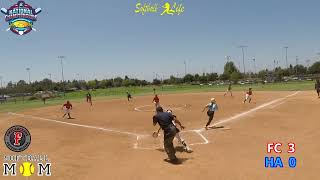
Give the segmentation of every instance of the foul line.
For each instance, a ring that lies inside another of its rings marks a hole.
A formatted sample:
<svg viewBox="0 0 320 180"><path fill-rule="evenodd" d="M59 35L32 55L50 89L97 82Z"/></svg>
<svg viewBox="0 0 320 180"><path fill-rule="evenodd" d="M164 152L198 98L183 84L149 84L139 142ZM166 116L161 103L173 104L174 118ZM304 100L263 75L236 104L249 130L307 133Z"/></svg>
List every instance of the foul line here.
<svg viewBox="0 0 320 180"><path fill-rule="evenodd" d="M226 119L221 120L218 122L213 124L213 126L214 126L226 123L232 121L236 120L245 116L249 114L254 112L271 105L278 102L285 100L287 98L294 96L299 93L301 92L299 91L298 91L294 93L286 96L287 97L277 99L263 104L248 111L238 114ZM201 132L205 130L204 128L200 128L202 129L197 129ZM191 131L195 131L193 130L188 130Z"/></svg>
<svg viewBox="0 0 320 180"><path fill-rule="evenodd" d="M72 126L87 128L92 129L100 130L102 131L115 133L119 134L123 134L133 136L140 136L142 135L130 132L122 131L111 129L104 128L95 126L85 125L73 123L60 121L51 119L43 118L30 115L26 115L20 114L10 112L7 114L17 116L25 118L29 118L36 119L42 121L54 122L57 123L64 124Z"/></svg>

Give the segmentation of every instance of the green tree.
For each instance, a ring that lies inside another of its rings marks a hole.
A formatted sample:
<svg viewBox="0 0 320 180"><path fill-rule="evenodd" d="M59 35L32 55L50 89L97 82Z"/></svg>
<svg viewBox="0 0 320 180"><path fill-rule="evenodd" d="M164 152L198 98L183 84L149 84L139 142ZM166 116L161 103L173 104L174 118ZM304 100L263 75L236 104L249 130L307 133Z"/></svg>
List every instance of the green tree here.
<svg viewBox="0 0 320 180"><path fill-rule="evenodd" d="M220 80L224 81L229 79L230 77L226 74L221 74L219 77Z"/></svg>
<svg viewBox="0 0 320 180"><path fill-rule="evenodd" d="M240 72L232 61L230 61L226 63L224 67L224 71L222 76L220 76L220 79L223 80L229 80L231 78L231 74L234 72L238 73L239 75L240 73Z"/></svg>
<svg viewBox="0 0 320 180"><path fill-rule="evenodd" d="M186 74L183 79L183 80L185 83L189 83L194 81L194 76L190 74Z"/></svg>
<svg viewBox="0 0 320 180"><path fill-rule="evenodd" d="M239 72L235 71L233 72L232 72L230 76L230 80L234 82L234 83L239 82L237 81L241 78L241 74Z"/></svg>
<svg viewBox="0 0 320 180"><path fill-rule="evenodd" d="M208 74L208 81L212 81L210 82L215 81L218 79L218 74L216 73L212 73Z"/></svg>
<svg viewBox="0 0 320 180"><path fill-rule="evenodd" d="M313 74L317 74L320 73L320 61L315 62L311 67L310 65L309 72L309 73Z"/></svg>
<svg viewBox="0 0 320 180"><path fill-rule="evenodd" d="M97 85L97 82L94 80L90 80L92 81L88 81L87 85L88 83L88 88L91 89L96 89Z"/></svg>
<svg viewBox="0 0 320 180"><path fill-rule="evenodd" d="M230 76L233 72L239 72L239 71L232 61L230 61L226 63L224 67L224 71L223 74L226 74Z"/></svg>
<svg viewBox="0 0 320 180"><path fill-rule="evenodd" d="M161 83L161 81L157 79L153 79L153 80L152 84L155 85L160 85Z"/></svg>
<svg viewBox="0 0 320 180"><path fill-rule="evenodd" d="M294 66L294 68L295 73L297 73L299 75L303 75L307 73L307 67L306 67L302 65L298 65Z"/></svg>

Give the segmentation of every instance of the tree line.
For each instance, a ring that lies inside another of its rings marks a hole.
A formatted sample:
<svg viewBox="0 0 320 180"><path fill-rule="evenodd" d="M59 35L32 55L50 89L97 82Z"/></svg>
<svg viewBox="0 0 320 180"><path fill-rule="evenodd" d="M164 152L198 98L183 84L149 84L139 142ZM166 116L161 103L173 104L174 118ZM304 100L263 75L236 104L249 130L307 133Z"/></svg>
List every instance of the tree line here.
<svg viewBox="0 0 320 180"><path fill-rule="evenodd" d="M306 67L302 65L297 65L293 66L291 65L287 68L276 67L272 70L264 69L256 73L250 73L242 74L232 61L230 61L225 64L223 74L213 73L191 74L187 74L183 77L177 77L173 76L173 75L166 79L155 79L151 82L145 80L141 80L133 78L126 76L124 78L118 77L109 79L97 80L97 79L88 81L80 80L76 80L61 82L54 82L47 78L40 81L36 81L31 83L28 83L23 80L18 81L17 83L9 82L5 87L1 89L1 94L9 94L30 93L34 93L40 91L58 91L60 92L76 90L101 89L116 87L142 86L153 85L176 84L186 84L211 83L217 81L227 81L235 83L240 80L249 79L254 79L258 80L263 81L267 79L271 79L274 81L282 81L284 77L293 76L299 77L310 75L320 74L320 61L316 62L309 67Z"/></svg>

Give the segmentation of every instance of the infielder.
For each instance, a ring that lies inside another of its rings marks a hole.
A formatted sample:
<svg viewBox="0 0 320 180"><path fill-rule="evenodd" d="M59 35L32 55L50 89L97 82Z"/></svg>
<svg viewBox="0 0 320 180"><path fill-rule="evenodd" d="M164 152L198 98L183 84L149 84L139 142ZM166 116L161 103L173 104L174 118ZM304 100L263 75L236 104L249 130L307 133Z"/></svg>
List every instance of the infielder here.
<svg viewBox="0 0 320 180"><path fill-rule="evenodd" d="M172 110L167 110L168 113L172 114L175 119L172 122L175 126L177 130L177 132L175 136L176 139L177 137L178 142L183 145L185 151L189 153L193 152L192 151L190 147L188 146L186 142L182 137L180 133L180 129L178 128L176 124L178 124L182 130L183 129L186 128L180 124L182 123L178 122L175 121L176 117L175 114L174 116Z"/></svg>
<svg viewBox="0 0 320 180"><path fill-rule="evenodd" d="M132 96L131 95L127 90L126 94L127 92L127 97L128 103L132 98Z"/></svg>
<svg viewBox="0 0 320 180"><path fill-rule="evenodd" d="M252 97L252 88L248 88L250 89L246 92L244 101L243 102L244 104L247 100L250 104L251 103Z"/></svg>
<svg viewBox="0 0 320 180"><path fill-rule="evenodd" d="M230 95L233 96L232 93L232 87L231 83L230 83L227 89L227 90L224 95L225 97L228 93L232 94Z"/></svg>
<svg viewBox="0 0 320 180"><path fill-rule="evenodd" d="M63 103L62 110L64 110L65 114L64 112L63 118L67 115L68 115L68 119L72 119L70 113L72 109L72 103L71 105L70 101L67 101L64 105Z"/></svg>
<svg viewBox="0 0 320 180"><path fill-rule="evenodd" d="M92 107L92 96L89 91L86 96L86 100L88 104L89 102Z"/></svg>
<svg viewBox="0 0 320 180"><path fill-rule="evenodd" d="M174 164L179 164L179 161L175 154L177 152L176 151L173 144L173 138L174 140L176 133L177 135L177 129L173 123L173 119L176 123L181 125L181 128L184 128L178 120L171 114L167 112L163 112L163 108L159 106L159 107L156 108L156 115L153 116L153 124L155 127L158 123L164 132L164 147L169 159L169 163L170 162Z"/></svg>
<svg viewBox="0 0 320 180"><path fill-rule="evenodd" d="M202 112L204 112L207 108L207 114L209 118L207 123L205 127L206 130L210 129L209 128L208 126L210 125L213 119L215 112L216 111L218 110L218 106L216 102L215 98L211 98L211 99L210 103L205 106Z"/></svg>

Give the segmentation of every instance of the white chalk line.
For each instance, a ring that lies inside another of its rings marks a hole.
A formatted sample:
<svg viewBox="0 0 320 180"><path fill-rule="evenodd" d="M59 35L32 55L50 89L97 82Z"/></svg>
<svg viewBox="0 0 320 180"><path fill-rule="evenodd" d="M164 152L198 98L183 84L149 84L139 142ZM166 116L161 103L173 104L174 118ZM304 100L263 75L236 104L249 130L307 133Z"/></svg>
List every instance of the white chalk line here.
<svg viewBox="0 0 320 180"><path fill-rule="evenodd" d="M198 134L203 140L203 142L199 143L194 143L190 144L190 146L199 145L208 144L209 142L209 140L202 134L200 130L194 130L194 132Z"/></svg>
<svg viewBox="0 0 320 180"><path fill-rule="evenodd" d="M73 126L86 128L99 130L112 133L123 134L131 136L133 136L136 138L136 142L133 144L133 148L136 149L154 150L154 148L148 148L140 147L139 148L138 143L142 136L143 137L148 137L152 135L145 135L129 132L111 129L101 127L86 125L79 124L67 122L60 121L46 118L38 117L30 115L19 114L10 112L7 113L10 115L17 116L25 118L30 118L45 121L58 123ZM261 105L250 110L233 116L229 118L225 119L213 124L213 127L217 125L222 124L236 120L242 117L266 107L278 102L282 101L299 93L301 92L299 91L296 92L287 96L286 97L277 99ZM194 143L190 144L191 146L196 145L198 145L207 144L211 142L201 133L206 129L203 128L199 128L201 129L197 129L184 131L181 132L194 132L198 134L203 140L203 142L199 143ZM152 105L147 105L150 106Z"/></svg>
<svg viewBox="0 0 320 180"><path fill-rule="evenodd" d="M154 105L144 105L136 107L135 106L134 110L140 112L152 112L156 110L141 110L141 108L148 107L154 107ZM182 110L187 107L187 104L183 104L185 105L182 105L182 107L172 107L172 108L164 106L162 107L165 109L178 110Z"/></svg>
<svg viewBox="0 0 320 180"><path fill-rule="evenodd" d="M101 127L86 125L79 124L67 122L55 120L54 119L50 119L46 118L38 117L30 115L19 114L10 112L7 114L17 116L24 118L30 118L42 121L54 122L55 123L64 124L72 126L81 127L91 129L101 130L102 131L114 133L127 135L134 136L140 136L140 134L138 134L130 132L123 131L111 129Z"/></svg>
<svg viewBox="0 0 320 180"><path fill-rule="evenodd" d="M259 110L271 105L278 102L282 101L299 93L301 92L299 91L296 92L287 96L286 97L277 99L263 104L248 111L238 114L226 119L222 120L221 120L218 122L213 124L213 126L214 126L226 123L232 121L236 120L245 116ZM202 131L206 129L203 128L199 130L201 130Z"/></svg>

